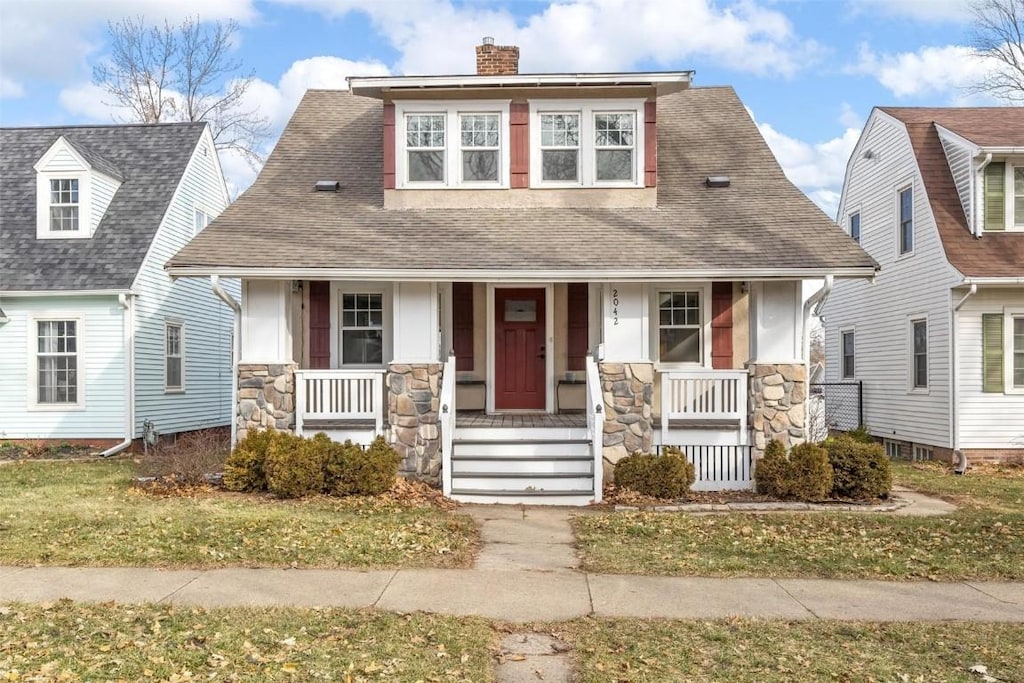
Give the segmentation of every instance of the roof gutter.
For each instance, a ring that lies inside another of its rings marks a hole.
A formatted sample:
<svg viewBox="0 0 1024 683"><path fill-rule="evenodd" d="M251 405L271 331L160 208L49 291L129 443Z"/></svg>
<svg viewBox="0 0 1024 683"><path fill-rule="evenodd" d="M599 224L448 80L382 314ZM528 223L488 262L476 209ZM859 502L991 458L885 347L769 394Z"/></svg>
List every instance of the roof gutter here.
<svg viewBox="0 0 1024 683"><path fill-rule="evenodd" d="M108 289L106 290L0 290L0 295L11 297L26 297L71 296L80 297L83 296L118 296L133 295L132 289Z"/></svg>
<svg viewBox="0 0 1024 683"><path fill-rule="evenodd" d="M965 277L961 284L972 286L1012 286L1010 287L1024 286L1024 276L1010 277Z"/></svg>
<svg viewBox="0 0 1024 683"><path fill-rule="evenodd" d="M215 295L231 308L233 312L233 325L234 333L233 338L231 370L232 368L231 387L232 414L231 423L231 446L233 450L237 442L237 421L235 414L238 393L237 386L238 378L237 365L240 357L241 305L223 288L217 275L210 276L211 288Z"/></svg>
<svg viewBox="0 0 1024 683"><path fill-rule="evenodd" d="M123 309L122 320L124 353L125 359L125 433L123 441L100 453L100 457L106 458L118 454L131 446L134 433L135 400L134 371L134 311L133 298L123 293L118 296L119 303Z"/></svg>
<svg viewBox="0 0 1024 683"><path fill-rule="evenodd" d="M984 171L991 162L993 157L993 153L987 153L985 158L979 165L974 174L970 175L970 195L972 199L971 206L971 230L975 237L981 237L983 232L983 227L981 223L981 217L984 213L979 211L978 207L983 205L984 197L978 197L976 187L980 188L983 187L983 183L975 179L981 179Z"/></svg>
<svg viewBox="0 0 1024 683"><path fill-rule="evenodd" d="M829 296L832 290L834 277L826 274L823 286L808 298L803 307L802 328L802 359L809 364L810 344L810 318L811 314L820 317L821 311Z"/></svg>

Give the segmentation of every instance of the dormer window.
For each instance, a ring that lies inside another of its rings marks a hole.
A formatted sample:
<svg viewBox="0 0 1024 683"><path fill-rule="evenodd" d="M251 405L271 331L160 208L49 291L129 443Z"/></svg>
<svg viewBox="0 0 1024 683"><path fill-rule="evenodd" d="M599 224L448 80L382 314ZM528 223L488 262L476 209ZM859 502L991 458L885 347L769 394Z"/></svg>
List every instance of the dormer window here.
<svg viewBox="0 0 1024 683"><path fill-rule="evenodd" d="M79 228L79 180L75 178L58 178L50 180L50 232L77 232Z"/></svg>
<svg viewBox="0 0 1024 683"><path fill-rule="evenodd" d="M462 180L473 182L499 182L500 146L500 115L495 113L485 114L460 114L461 134Z"/></svg>
<svg viewBox="0 0 1024 683"><path fill-rule="evenodd" d="M541 169L543 181L566 182L577 182L579 178L579 139L580 117L579 113L549 113L540 115L541 137Z"/></svg>
<svg viewBox="0 0 1024 683"><path fill-rule="evenodd" d="M443 182L445 178L445 114L413 114L406 116L406 140L408 159L408 181L413 182Z"/></svg>
<svg viewBox="0 0 1024 683"><path fill-rule="evenodd" d="M1002 161L990 163L984 170L984 231L1024 231L1024 162L1017 164Z"/></svg>

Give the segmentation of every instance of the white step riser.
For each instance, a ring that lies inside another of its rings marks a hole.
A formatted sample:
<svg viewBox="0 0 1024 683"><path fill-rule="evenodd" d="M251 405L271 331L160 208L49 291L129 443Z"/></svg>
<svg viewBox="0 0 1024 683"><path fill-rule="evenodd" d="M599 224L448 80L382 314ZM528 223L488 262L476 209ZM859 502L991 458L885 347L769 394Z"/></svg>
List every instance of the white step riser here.
<svg viewBox="0 0 1024 683"><path fill-rule="evenodd" d="M588 438L587 429L570 427L508 428L463 427L455 429L454 436L456 440L468 439L473 440L502 441L518 441L583 440Z"/></svg>
<svg viewBox="0 0 1024 683"><path fill-rule="evenodd" d="M526 456L568 455L581 456L588 456L592 453L590 443L555 442L551 443L533 443L529 442L519 443L483 443L479 442L465 443L456 442L453 446L453 452L456 457L464 456L481 457Z"/></svg>
<svg viewBox="0 0 1024 683"><path fill-rule="evenodd" d="M458 457L452 461L453 477L466 472L501 472L532 473L540 475L550 473L554 474L569 473L591 475L593 470L593 462L589 460L545 460L541 458L530 460L505 460L493 458L479 458L465 459Z"/></svg>
<svg viewBox="0 0 1024 683"><path fill-rule="evenodd" d="M477 477L461 475L453 472L452 480L454 489L498 490L517 491L565 490L582 492L593 491L593 477L588 475L568 478L533 475L519 478L501 477Z"/></svg>
<svg viewBox="0 0 1024 683"><path fill-rule="evenodd" d="M570 496L566 495L554 496L498 496L455 494L451 498L463 503L484 504L521 505L582 506L587 506L593 502L593 495Z"/></svg>

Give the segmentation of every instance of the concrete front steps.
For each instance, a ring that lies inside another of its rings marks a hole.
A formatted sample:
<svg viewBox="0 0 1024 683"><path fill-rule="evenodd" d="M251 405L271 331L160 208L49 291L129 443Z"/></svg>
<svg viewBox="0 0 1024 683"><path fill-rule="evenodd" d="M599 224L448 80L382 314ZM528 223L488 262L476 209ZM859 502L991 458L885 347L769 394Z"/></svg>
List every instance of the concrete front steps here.
<svg viewBox="0 0 1024 683"><path fill-rule="evenodd" d="M461 502L491 504L516 504L580 506L590 504L594 498L594 465L586 429L557 427L536 427L532 428L462 428L456 430L453 441L452 468L452 498Z"/></svg>

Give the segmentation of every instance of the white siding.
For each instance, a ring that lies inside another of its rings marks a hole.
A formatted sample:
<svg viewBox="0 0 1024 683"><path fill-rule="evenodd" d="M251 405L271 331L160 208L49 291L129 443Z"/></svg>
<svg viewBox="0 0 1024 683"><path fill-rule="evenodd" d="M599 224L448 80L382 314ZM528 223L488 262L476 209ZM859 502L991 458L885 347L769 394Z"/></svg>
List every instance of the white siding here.
<svg viewBox="0 0 1024 683"><path fill-rule="evenodd" d="M41 170L47 172L70 172L75 173L84 171L87 167L82 164L66 145L62 144L54 150L54 153Z"/></svg>
<svg viewBox="0 0 1024 683"><path fill-rule="evenodd" d="M1 304L10 321L0 326L0 426L0 440L8 438L100 439L123 438L125 426L125 366L123 332L123 311L116 296L96 297L76 297L62 296L21 298L5 296ZM83 372L84 408L61 410L31 410L28 405L35 377L29 377L32 360L30 350L36 331L30 328L31 317L53 315L77 316L81 323L79 334L79 372Z"/></svg>
<svg viewBox="0 0 1024 683"><path fill-rule="evenodd" d="M971 196L971 189L970 178L972 170L971 151L951 140L942 139L942 144L963 209L965 216L970 216Z"/></svg>
<svg viewBox="0 0 1024 683"><path fill-rule="evenodd" d="M90 223L89 230L91 235L95 232L112 199L121 183L101 173L92 172L90 180Z"/></svg>
<svg viewBox="0 0 1024 683"><path fill-rule="evenodd" d="M879 262L881 269L874 284L861 280L837 282L825 308L826 354L827 381L841 381L840 329L855 331L855 379L864 381L864 419L873 434L938 446L950 446L949 394L950 288L960 278L946 261L905 128L884 114L874 113L851 160L839 212L839 221L844 225L850 213L861 211L861 245ZM927 393L911 391L909 320L910 316L927 316L929 340L928 349L929 387ZM908 184L914 187L914 253L898 258L898 228L897 191Z"/></svg>
<svg viewBox="0 0 1024 683"><path fill-rule="evenodd" d="M136 436L141 436L142 422L149 419L162 434L229 424L233 403L232 395L231 339L233 332L233 312L214 295L208 279L181 279L172 283L162 266L193 237L194 211L198 206L214 217L226 206L226 195L211 140L205 135L192 159L137 277L134 289L138 294L135 305L135 373L136 399L135 422ZM167 318L183 322L184 370L185 391L176 393L165 393L164 329ZM225 289L237 299L241 296L237 281L224 281Z"/></svg>
<svg viewBox="0 0 1024 683"><path fill-rule="evenodd" d="M959 413L960 447L965 448L1024 448L1024 394L982 393L981 315L985 313L1002 313L1004 307L1024 308L1024 289L1011 289L981 290L967 301L959 313L959 395L958 399Z"/></svg>

